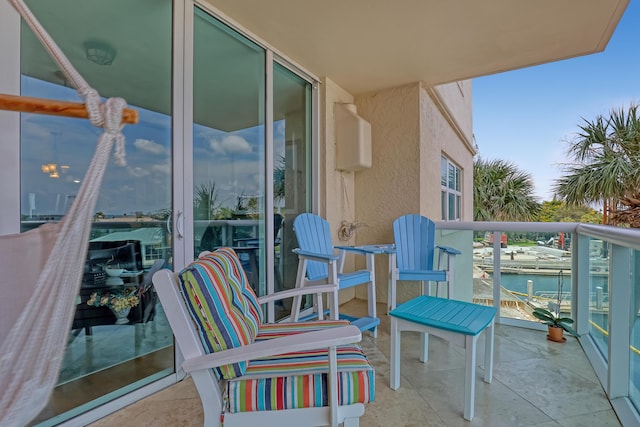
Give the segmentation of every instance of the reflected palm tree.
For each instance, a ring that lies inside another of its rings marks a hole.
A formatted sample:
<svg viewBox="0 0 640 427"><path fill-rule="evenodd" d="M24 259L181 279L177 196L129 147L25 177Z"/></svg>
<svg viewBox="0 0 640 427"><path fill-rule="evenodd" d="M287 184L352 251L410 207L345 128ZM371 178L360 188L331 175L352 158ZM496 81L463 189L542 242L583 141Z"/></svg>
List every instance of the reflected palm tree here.
<svg viewBox="0 0 640 427"><path fill-rule="evenodd" d="M274 197L275 201L283 201L285 198L285 156L280 156L279 160L274 166L273 179L274 193Z"/></svg>
<svg viewBox="0 0 640 427"><path fill-rule="evenodd" d="M199 184L194 190L194 219L201 220L210 220L215 218L216 212L220 209L222 204L218 199L218 195L215 186L215 182L208 182L210 183Z"/></svg>

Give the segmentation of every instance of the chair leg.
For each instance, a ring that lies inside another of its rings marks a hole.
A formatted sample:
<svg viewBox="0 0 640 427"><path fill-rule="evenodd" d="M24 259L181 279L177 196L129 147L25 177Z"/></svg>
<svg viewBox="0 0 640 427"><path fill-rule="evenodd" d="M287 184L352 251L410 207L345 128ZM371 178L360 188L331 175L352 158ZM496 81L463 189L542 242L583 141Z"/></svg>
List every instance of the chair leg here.
<svg viewBox="0 0 640 427"><path fill-rule="evenodd" d="M306 259L300 259L298 265L296 277L295 288L302 288L304 285L305 276L306 272ZM294 296L293 299L292 304L291 319L293 322L297 322L299 318L300 307L301 301L301 296Z"/></svg>
<svg viewBox="0 0 640 427"><path fill-rule="evenodd" d="M453 269L449 268L451 264L452 260L453 259L450 259L448 269L446 274L447 282L447 296L450 300L453 294L454 282L454 273Z"/></svg>
<svg viewBox="0 0 640 427"><path fill-rule="evenodd" d="M368 316L372 318L377 318L376 307L375 269L374 258L375 254L366 254L366 265L367 269L370 273L370 280L367 284L368 310ZM376 338L377 336L377 327L370 331L371 337Z"/></svg>
<svg viewBox="0 0 640 427"><path fill-rule="evenodd" d="M389 279L388 300L388 308L387 313L394 309L396 306L396 287L397 285L396 272L394 271L393 270Z"/></svg>
<svg viewBox="0 0 640 427"><path fill-rule="evenodd" d="M395 253L389 254L388 267L388 291L387 314L395 307L396 301L396 280L397 276L396 257Z"/></svg>

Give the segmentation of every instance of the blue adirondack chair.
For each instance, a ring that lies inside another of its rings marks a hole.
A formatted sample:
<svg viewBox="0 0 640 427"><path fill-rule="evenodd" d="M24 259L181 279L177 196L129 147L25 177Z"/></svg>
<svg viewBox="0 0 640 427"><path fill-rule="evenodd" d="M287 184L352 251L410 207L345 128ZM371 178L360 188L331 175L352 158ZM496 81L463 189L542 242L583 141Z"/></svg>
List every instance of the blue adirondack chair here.
<svg viewBox="0 0 640 427"><path fill-rule="evenodd" d="M439 283L447 283L447 298L450 298L453 287L453 269L454 257L462 252L454 248L442 246L435 246L435 223L424 216L410 214L399 217L393 222L393 226L396 254L396 265L392 272L389 284L389 310L396 308L396 281L419 281L422 285L422 295L430 295L429 282L437 282L436 296L440 295ZM436 249L439 249L439 257L438 268L434 270L434 260Z"/></svg>
<svg viewBox="0 0 640 427"><path fill-rule="evenodd" d="M340 314L340 318L348 319L362 331L371 330L374 337L380 321L376 314L375 278L374 255L379 252L366 247L333 246L331 238L329 223L324 219L314 214L304 213L295 218L293 226L299 247L293 250L299 258L296 287L303 287L318 284L337 283L340 290L359 285L367 285L368 294L368 316L360 318L356 318ZM344 258L347 252L366 256L366 269L343 273ZM294 299L292 314L293 321L299 320L297 310L300 306L300 301ZM337 294L332 302L333 313L338 313ZM315 310L314 317L323 315Z"/></svg>

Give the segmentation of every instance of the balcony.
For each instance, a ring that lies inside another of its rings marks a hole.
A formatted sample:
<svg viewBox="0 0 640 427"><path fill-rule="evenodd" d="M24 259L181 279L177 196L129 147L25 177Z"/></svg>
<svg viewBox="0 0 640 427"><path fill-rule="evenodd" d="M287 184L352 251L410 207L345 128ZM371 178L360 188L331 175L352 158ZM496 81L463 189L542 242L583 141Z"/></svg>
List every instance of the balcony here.
<svg viewBox="0 0 640 427"><path fill-rule="evenodd" d="M487 384L480 379L483 371L479 369L476 392L476 413L471 425L492 427L499 426L561 425L579 425L616 426L620 424L590 364L577 339L570 337L564 345L546 340L546 332L497 324L493 383ZM460 426L468 424L462 417L464 381L464 350L434 337L430 338L430 359L426 365L419 362L419 337L416 333L404 332L402 344L402 378L400 390L394 391L389 388L389 352L390 342L388 317L384 315L377 340L365 333L362 343L368 356L377 369L375 402L366 406L365 414L361 419L361 426ZM202 426L203 418L199 397L191 381L187 379L90 425L94 427L104 427L120 425L189 426ZM342 307L345 311L366 314L366 302L354 299ZM484 342L481 337L478 352L482 354ZM383 313L386 307L379 303L378 310Z"/></svg>
<svg viewBox="0 0 640 427"><path fill-rule="evenodd" d="M570 223L439 223L441 243L462 248L463 255L456 262L456 296L500 307L496 336L494 379L490 385L478 380L476 391L476 416L471 424L480 426L514 425L639 425L637 408L640 404L640 340L636 327L640 296L637 272L640 265L640 231L609 227ZM365 335L362 344L377 370L376 401L368 406L360 425L465 425L462 415L464 350L432 337L429 362L425 365L418 361L418 335L409 332L402 342L402 382L399 391L389 389L389 319L383 316L378 339ZM202 416L199 400L192 383L188 379L93 424L97 427L155 421L153 425L202 425ZM529 314L535 306L554 308L558 303L561 312L574 318L580 338L568 337L564 344L547 341L546 328ZM565 248L553 248L548 239L542 239L533 246L519 246L514 237L536 232L541 236L564 234ZM366 311L366 304L360 300L351 300L341 309L356 314ZM524 287L517 291L509 282L514 274L535 278L524 280ZM510 235L507 247L501 249L501 232ZM475 236L483 240L487 231L489 246L480 247ZM552 288L534 283L546 277ZM380 303L378 310L383 313L386 308ZM558 282L562 287L558 299Z"/></svg>

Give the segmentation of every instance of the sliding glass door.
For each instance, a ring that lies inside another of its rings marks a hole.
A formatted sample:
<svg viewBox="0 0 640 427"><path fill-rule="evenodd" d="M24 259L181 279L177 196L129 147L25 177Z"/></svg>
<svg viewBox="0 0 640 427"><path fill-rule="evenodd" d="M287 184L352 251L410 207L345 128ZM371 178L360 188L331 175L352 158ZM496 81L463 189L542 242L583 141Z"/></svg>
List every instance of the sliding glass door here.
<svg viewBox="0 0 640 427"><path fill-rule="evenodd" d="M222 246L233 247L240 257L249 282L257 294L265 294L264 256L265 216L265 50L201 10L196 8L194 20L193 109L193 172L194 196L193 201L194 255Z"/></svg>
<svg viewBox="0 0 640 427"><path fill-rule="evenodd" d="M173 339L162 309L150 284L150 269L161 265L172 266L171 236L165 225L171 211L172 129L171 102L172 0L114 0L107 2L90 2L78 0L29 1L32 10L86 80L104 97L121 96L140 114L140 124L125 126L127 167L109 164L98 198L81 287L58 383L47 407L35 420L46 425L59 422L175 371ZM73 201L93 154L100 131L84 120L29 114L21 114L20 150L21 227L23 231L62 218ZM21 95L80 102L66 77L49 57L28 27L23 24L21 35ZM128 314L118 318L104 297L127 297Z"/></svg>
<svg viewBox="0 0 640 427"><path fill-rule="evenodd" d="M273 114L274 118L273 133L273 165L274 204L276 219L280 220L279 232L276 236L275 257L276 264L274 282L276 290L294 288L298 259L292 251L298 245L292 228L293 221L298 214L311 211L311 169L310 165L311 137L312 84L276 62L273 68ZM283 315L287 314L285 309Z"/></svg>
<svg viewBox="0 0 640 427"><path fill-rule="evenodd" d="M311 210L310 168L312 84L276 61L271 62L265 49L200 9L196 9L194 18L193 127L194 255L223 246L233 247L241 258L249 281L258 295L295 286L297 261L292 249L297 246L291 223L296 215ZM285 315L288 308L279 304L276 316ZM274 97L268 101L265 96L269 85ZM270 108L273 120L270 124L265 121ZM266 159L266 152L272 153L272 158Z"/></svg>
<svg viewBox="0 0 640 427"><path fill-rule="evenodd" d="M294 286L298 258L291 252L297 245L291 224L296 215L311 210L312 81L288 69L286 61L204 9L179 0L116 0L92 3L82 0L32 1L28 4L85 79L104 97L121 96L140 114L140 124L125 126L127 166L109 164L98 198L81 287L58 384L46 409L34 420L37 425L55 425L125 395L161 378L165 385L181 375L174 362L176 356L172 333L150 280L153 270L162 266L178 270L203 251L223 246L233 247L240 257L249 282L259 296ZM73 202L93 154L100 131L84 120L22 113L20 120L20 165L14 170L20 193L20 226L22 232L61 219ZM20 67L21 95L79 102L76 91L23 23L20 44ZM106 296L132 297L126 314L118 316L112 304L102 302ZM289 313L287 303L274 306L276 319ZM189 11L182 22L181 11Z"/></svg>

